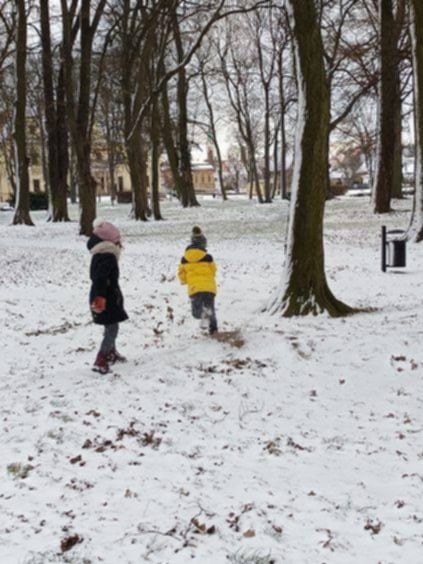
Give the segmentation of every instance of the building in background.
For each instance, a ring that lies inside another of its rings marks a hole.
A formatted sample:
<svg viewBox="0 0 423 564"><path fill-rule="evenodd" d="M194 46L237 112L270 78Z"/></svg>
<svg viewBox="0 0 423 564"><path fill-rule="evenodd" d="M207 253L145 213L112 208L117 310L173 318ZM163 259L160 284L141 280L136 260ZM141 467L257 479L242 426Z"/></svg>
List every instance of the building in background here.
<svg viewBox="0 0 423 564"><path fill-rule="evenodd" d="M195 162L197 163L192 163L191 168L195 193L201 195L210 195L214 196L219 192L216 181L216 171L214 166L208 162ZM164 190L171 194L175 193L175 187L171 170L168 163L163 163L161 166L161 171L162 183Z"/></svg>

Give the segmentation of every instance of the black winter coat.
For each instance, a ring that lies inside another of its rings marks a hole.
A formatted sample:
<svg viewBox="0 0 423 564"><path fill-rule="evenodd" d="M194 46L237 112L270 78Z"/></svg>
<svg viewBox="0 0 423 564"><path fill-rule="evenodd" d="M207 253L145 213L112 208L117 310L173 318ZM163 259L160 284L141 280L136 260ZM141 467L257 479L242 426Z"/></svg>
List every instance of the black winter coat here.
<svg viewBox="0 0 423 564"><path fill-rule="evenodd" d="M92 283L89 298L90 305L96 297L104 297L106 300L106 309L100 314L92 312L94 323L102 325L108 325L124 321L129 318L124 309L124 302L122 293L118 283L119 277L119 268L117 258L113 253L97 253L92 256L90 270L90 276ZM89 240L87 244L89 251L102 240L93 235Z"/></svg>

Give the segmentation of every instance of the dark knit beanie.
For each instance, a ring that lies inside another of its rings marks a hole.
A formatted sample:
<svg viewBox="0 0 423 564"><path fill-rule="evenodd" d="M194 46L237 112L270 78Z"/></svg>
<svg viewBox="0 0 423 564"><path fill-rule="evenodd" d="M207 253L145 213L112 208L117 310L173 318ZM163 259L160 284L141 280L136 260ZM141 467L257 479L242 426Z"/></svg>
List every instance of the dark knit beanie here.
<svg viewBox="0 0 423 564"><path fill-rule="evenodd" d="M206 238L202 232L201 228L198 226L194 226L192 230L191 241L193 245L200 247L205 249L207 245L207 242Z"/></svg>

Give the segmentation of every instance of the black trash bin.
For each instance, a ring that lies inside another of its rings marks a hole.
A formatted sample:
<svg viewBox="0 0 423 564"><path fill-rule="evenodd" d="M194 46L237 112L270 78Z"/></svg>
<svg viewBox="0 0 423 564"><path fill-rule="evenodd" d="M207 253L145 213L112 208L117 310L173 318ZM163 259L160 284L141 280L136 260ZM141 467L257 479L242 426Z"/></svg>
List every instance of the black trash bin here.
<svg viewBox="0 0 423 564"><path fill-rule="evenodd" d="M385 226L382 226L382 269L385 273L387 267L401 268L406 266L406 244L407 240L405 231L399 230L395 230L387 231Z"/></svg>
<svg viewBox="0 0 423 564"><path fill-rule="evenodd" d="M388 241L388 248L387 267L406 267L406 240L395 239Z"/></svg>

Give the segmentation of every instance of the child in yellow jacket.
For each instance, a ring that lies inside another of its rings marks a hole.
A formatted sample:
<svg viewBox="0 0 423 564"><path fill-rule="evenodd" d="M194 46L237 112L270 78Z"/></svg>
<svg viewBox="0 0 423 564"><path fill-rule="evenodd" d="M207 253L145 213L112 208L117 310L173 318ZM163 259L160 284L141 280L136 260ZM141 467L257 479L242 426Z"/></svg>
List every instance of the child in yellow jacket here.
<svg viewBox="0 0 423 564"><path fill-rule="evenodd" d="M188 288L188 294L191 300L192 314L194 318L201 320L200 327L208 327L210 335L216 333L218 328L215 310L215 297L217 290L215 278L216 270L216 266L211 255L206 250L207 242L206 238L202 232L200 227L194 226L192 231L191 240L191 244L187 247L179 265L178 274L181 284L186 284Z"/></svg>

